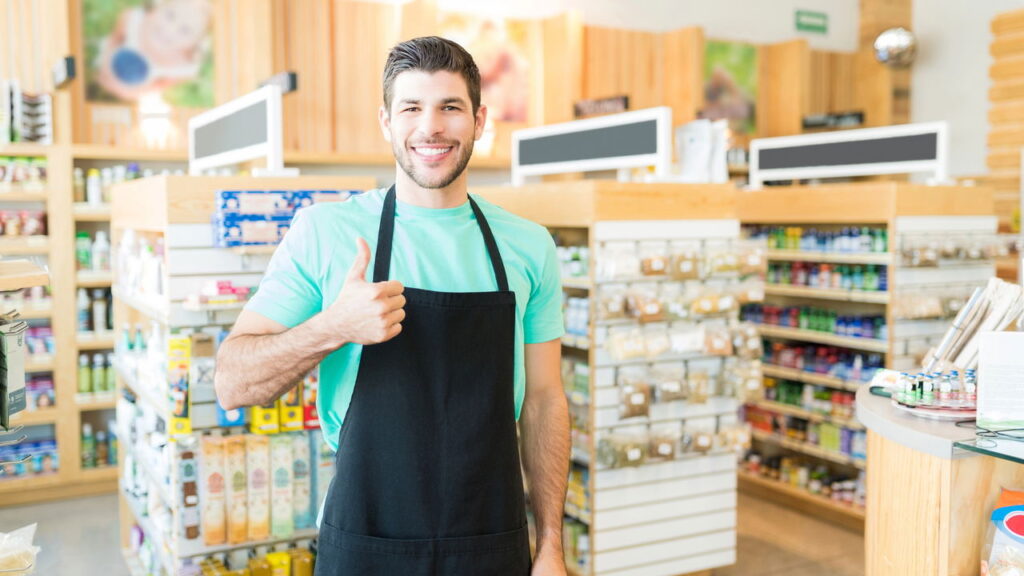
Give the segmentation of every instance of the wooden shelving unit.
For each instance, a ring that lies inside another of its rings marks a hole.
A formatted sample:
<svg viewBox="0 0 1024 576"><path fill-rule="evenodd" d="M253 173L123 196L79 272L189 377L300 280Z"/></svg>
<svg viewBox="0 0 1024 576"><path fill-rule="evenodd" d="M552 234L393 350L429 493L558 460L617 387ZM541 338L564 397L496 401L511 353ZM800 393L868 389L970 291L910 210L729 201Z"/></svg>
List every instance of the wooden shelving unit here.
<svg viewBox="0 0 1024 576"><path fill-rule="evenodd" d="M0 191L0 203L16 202L21 203L46 203L48 195L45 191L35 192L8 192Z"/></svg>
<svg viewBox="0 0 1024 576"><path fill-rule="evenodd" d="M994 264L988 272L984 264L959 281L959 269L948 263L940 263L939 268L907 270L901 261L901 248L906 238L924 234L948 235L996 232L991 191L983 187L928 186L891 182L803 187L774 187L741 194L739 209L741 222L746 225L815 228L820 231L854 227L884 228L888 238L887 251L863 253L807 251L769 247L768 262L887 267L887 291L829 290L802 286L770 284L765 288L766 304L784 307L812 307L849 315L885 316L886 337L873 339L839 336L829 333L770 325L759 326L762 336L769 342L805 343L840 348L854 354L883 354L886 366L904 370L916 363L915 346L922 347L918 340L941 337L947 322L937 321L936 335L929 332L929 323L909 322L895 315L896 304L909 293L927 289L929 281L941 286L962 281L982 283L994 272ZM864 510L832 501L774 481L741 472L741 487L815 512L852 519L849 525L862 530ZM772 453L796 454L838 467L843 473L854 475L868 463L778 434L754 431L756 444ZM763 370L764 377L851 392L858 390L864 383L765 363ZM826 422L856 431L864 429L858 421L817 414L786 404L761 400L750 404L776 414L821 423Z"/></svg>
<svg viewBox="0 0 1024 576"><path fill-rule="evenodd" d="M97 205L93 205L85 203L76 203L73 208L74 212L74 220L77 222L89 222L110 223L111 207L107 204Z"/></svg>
<svg viewBox="0 0 1024 576"><path fill-rule="evenodd" d="M589 370L588 391L566 391L573 414L586 414L586 429L577 431L572 453L575 469L584 468L589 472L588 506L576 506L573 498L566 502L565 516L586 526L592 545L586 575L629 573L697 573L733 562L734 528L708 525L720 514L735 507L735 457L732 453L684 454L663 462L647 462L637 468L602 468L597 457L597 443L618 431L678 424L701 419L725 426L735 420L738 406L733 398L715 397L701 405L678 401L652 405L650 416L619 420L616 375L621 368L651 365L651 359L617 360L610 356L607 343L610 331L639 325L635 319L598 321L597 306L609 284L627 282L671 284L667 277L598 279L595 264L606 242L626 243L640 239L661 241L724 242L738 238L735 191L731 185L685 185L635 184L600 181L579 181L509 188L476 188L469 190L504 209L559 232L568 245L588 246L591 256L588 277L562 279L562 287L573 297L590 297L590 320L586 335L566 334L562 339L564 357L587 363ZM666 354L654 361L660 365L705 366L693 355ZM691 502L703 511L683 519ZM687 565L693 556L704 558ZM700 532L700 544L694 538Z"/></svg>
<svg viewBox="0 0 1024 576"><path fill-rule="evenodd" d="M31 236L27 237L22 237L0 238L0 255L4 256L41 255L39 256L48 255L50 251L50 238L46 236Z"/></svg>
<svg viewBox="0 0 1024 576"><path fill-rule="evenodd" d="M863 531L865 519L865 509L854 505L835 501L825 497L791 485L764 477L744 470L738 470L739 488L745 492L783 502L790 507L805 511L816 516L823 516L826 520L840 524L857 531Z"/></svg>

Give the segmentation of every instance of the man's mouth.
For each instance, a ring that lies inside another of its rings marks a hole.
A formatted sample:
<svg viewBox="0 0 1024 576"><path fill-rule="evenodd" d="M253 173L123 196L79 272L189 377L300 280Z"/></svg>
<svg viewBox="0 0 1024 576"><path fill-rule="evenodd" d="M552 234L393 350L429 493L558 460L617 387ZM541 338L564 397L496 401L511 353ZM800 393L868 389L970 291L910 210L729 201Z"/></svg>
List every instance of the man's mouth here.
<svg viewBox="0 0 1024 576"><path fill-rule="evenodd" d="M430 145L412 146L413 151L419 156L425 159L433 161L439 160L445 158L452 150L454 146Z"/></svg>

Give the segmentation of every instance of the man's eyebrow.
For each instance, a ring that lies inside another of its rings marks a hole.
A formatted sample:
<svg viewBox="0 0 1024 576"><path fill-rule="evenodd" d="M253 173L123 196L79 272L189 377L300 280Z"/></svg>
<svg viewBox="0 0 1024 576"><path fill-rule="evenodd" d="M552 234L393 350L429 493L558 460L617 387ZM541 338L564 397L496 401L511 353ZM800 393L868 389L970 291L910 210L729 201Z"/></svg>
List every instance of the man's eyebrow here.
<svg viewBox="0 0 1024 576"><path fill-rule="evenodd" d="M400 106L401 105L405 105L410 104L417 105L421 103L419 99L404 98L399 101Z"/></svg>
<svg viewBox="0 0 1024 576"><path fill-rule="evenodd" d="M454 103L464 105L466 104L465 100L459 97L449 97L442 100L442 104L449 104Z"/></svg>

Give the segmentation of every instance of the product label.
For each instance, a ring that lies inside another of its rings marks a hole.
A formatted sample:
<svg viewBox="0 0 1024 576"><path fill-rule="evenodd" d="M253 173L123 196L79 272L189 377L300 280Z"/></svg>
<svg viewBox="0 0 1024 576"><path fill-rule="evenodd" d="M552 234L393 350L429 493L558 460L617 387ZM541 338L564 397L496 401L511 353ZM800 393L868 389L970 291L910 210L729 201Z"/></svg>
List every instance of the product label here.
<svg viewBox="0 0 1024 576"><path fill-rule="evenodd" d="M642 455L642 451L638 448L632 448L627 451L627 459L630 461L636 461L640 459Z"/></svg>

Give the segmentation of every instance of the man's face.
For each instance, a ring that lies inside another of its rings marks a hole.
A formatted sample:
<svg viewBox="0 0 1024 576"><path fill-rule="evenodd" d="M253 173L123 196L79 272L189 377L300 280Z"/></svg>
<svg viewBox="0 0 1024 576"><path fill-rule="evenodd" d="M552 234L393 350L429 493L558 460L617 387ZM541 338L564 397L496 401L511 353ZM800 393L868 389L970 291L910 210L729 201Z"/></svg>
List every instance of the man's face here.
<svg viewBox="0 0 1024 576"><path fill-rule="evenodd" d="M394 155L401 169L420 187L426 189L445 189L462 175L472 154L474 141L481 137L486 117L486 108L482 105L474 116L466 84L460 74L444 71L430 73L414 70L401 73L394 80L390 110L380 109L379 118L385 137L392 145Z"/></svg>

